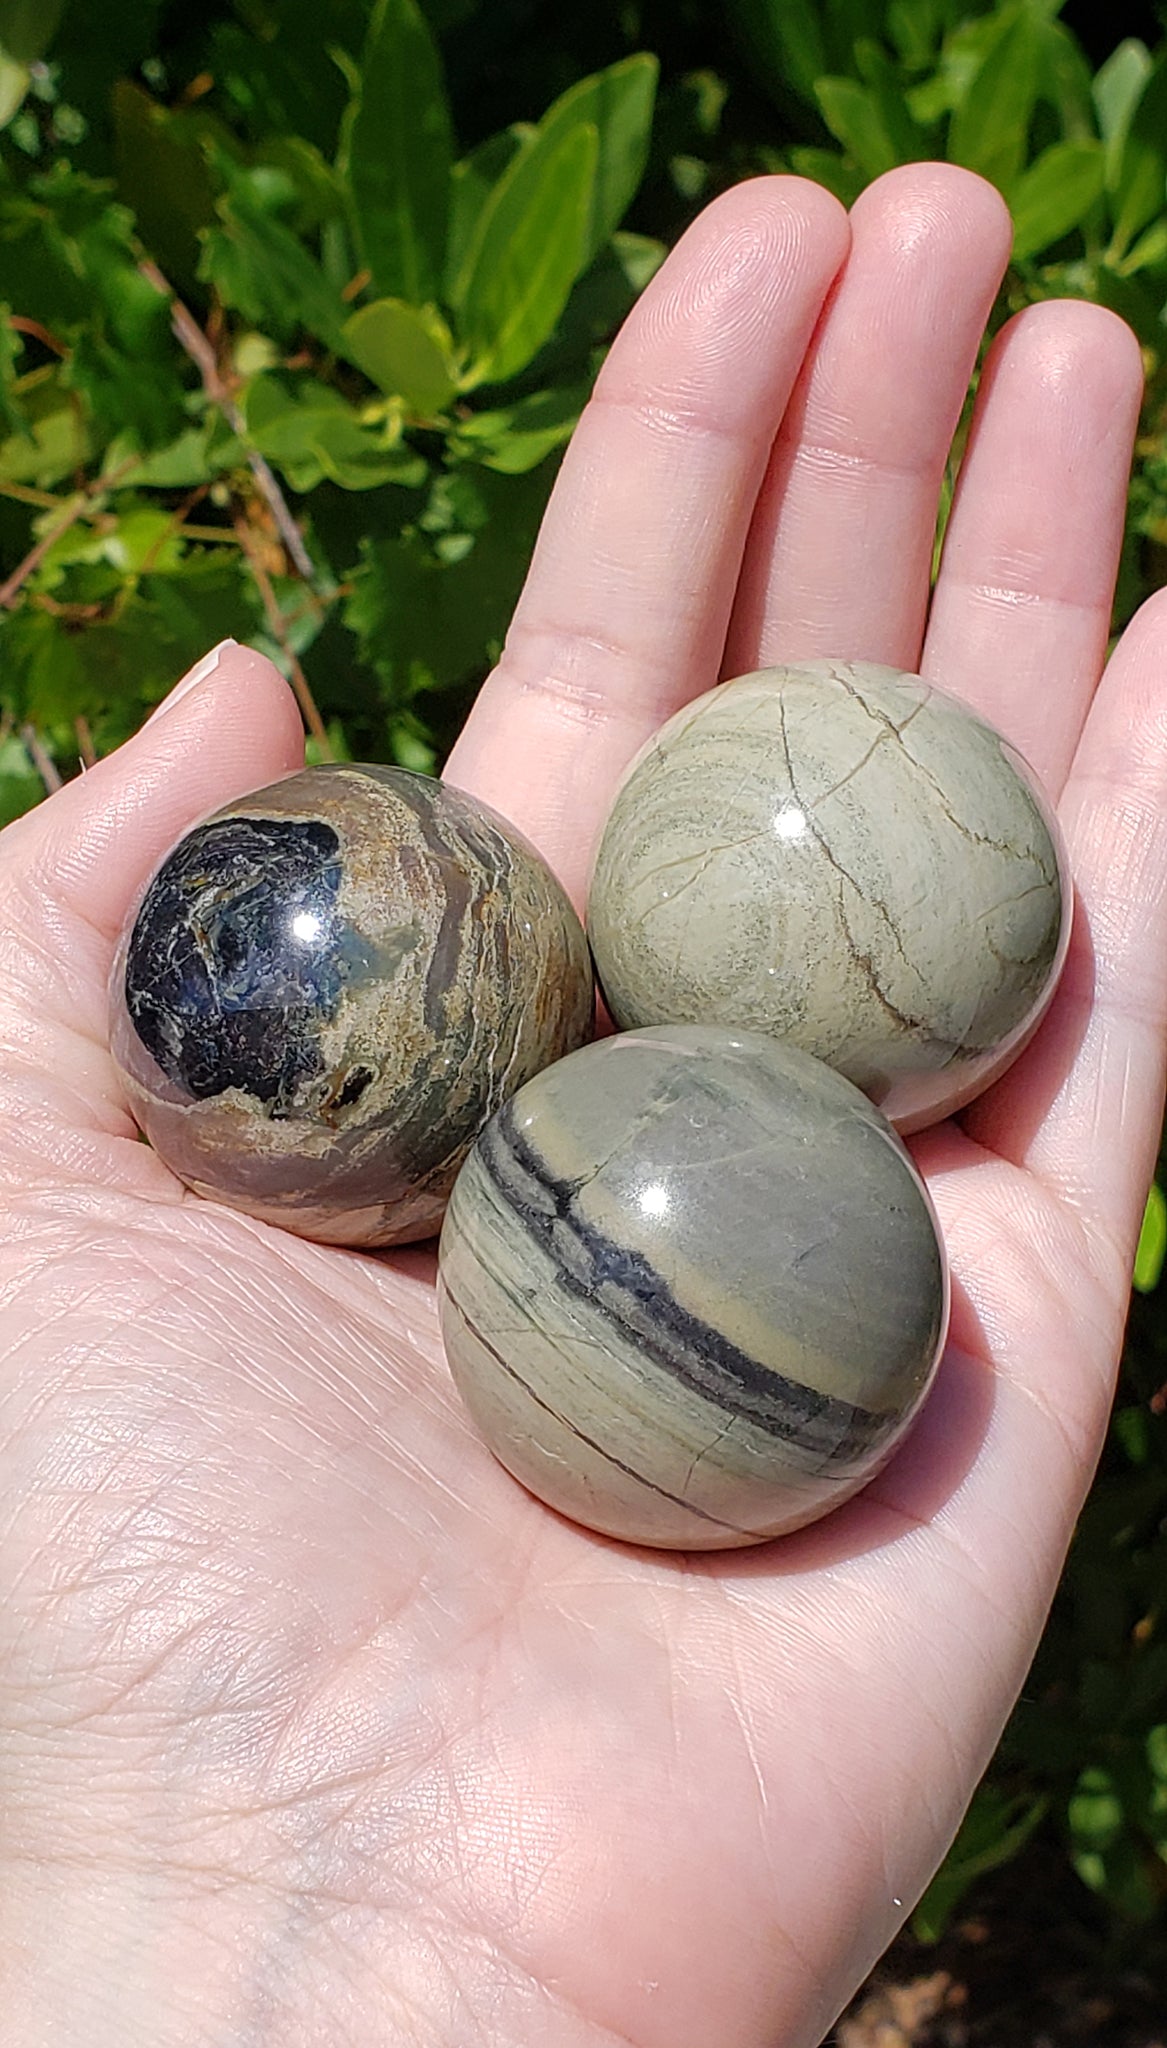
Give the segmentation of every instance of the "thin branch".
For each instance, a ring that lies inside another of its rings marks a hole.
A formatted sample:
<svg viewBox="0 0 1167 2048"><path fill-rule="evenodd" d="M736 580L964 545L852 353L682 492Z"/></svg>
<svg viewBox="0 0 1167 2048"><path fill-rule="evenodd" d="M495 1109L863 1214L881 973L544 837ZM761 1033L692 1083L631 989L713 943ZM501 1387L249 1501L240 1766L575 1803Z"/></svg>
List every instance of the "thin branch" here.
<svg viewBox="0 0 1167 2048"><path fill-rule="evenodd" d="M50 330L37 320L25 316L9 314L8 324L15 330L40 341L60 358L65 359L71 354L71 350Z"/></svg>
<svg viewBox="0 0 1167 2048"><path fill-rule="evenodd" d="M147 258L138 265L141 273L171 304L172 331L200 374L208 398L221 411L242 444L258 488L267 503L287 551L299 574L311 585L317 573L274 474L261 454L249 446L246 423L239 407L222 376L213 345L157 266Z"/></svg>
<svg viewBox="0 0 1167 2048"><path fill-rule="evenodd" d="M307 727L316 739L325 760L331 760L333 756L328 734L305 673L291 644L288 622L282 610L244 514L240 511L235 517L235 530L261 596L269 627L287 662L291 681Z"/></svg>
<svg viewBox="0 0 1167 2048"><path fill-rule="evenodd" d="M0 483L0 497L9 498L17 502L25 503L40 509L50 510L58 508L65 502L59 495L5 480Z"/></svg>
<svg viewBox="0 0 1167 2048"><path fill-rule="evenodd" d="M30 758L41 777L48 794L52 794L62 787L63 780L55 764L45 748L34 726L30 722L21 726L21 739Z"/></svg>
<svg viewBox="0 0 1167 2048"><path fill-rule="evenodd" d="M185 530L185 522L188 512L194 509L208 494L211 488L209 483L202 483L189 492L183 502L173 513L169 523L156 538L144 556L137 572L139 577L149 574L167 542L179 532Z"/></svg>
<svg viewBox="0 0 1167 2048"><path fill-rule="evenodd" d="M78 714L73 722L77 737L80 757L83 768L89 769L95 766L98 758L89 721L84 714Z"/></svg>
<svg viewBox="0 0 1167 2048"><path fill-rule="evenodd" d="M113 488L121 477L140 465L140 458L134 457L111 472L95 480L79 491L62 516L32 547L0 588L0 607L14 608L23 585L39 567L57 540L92 510L94 501Z"/></svg>

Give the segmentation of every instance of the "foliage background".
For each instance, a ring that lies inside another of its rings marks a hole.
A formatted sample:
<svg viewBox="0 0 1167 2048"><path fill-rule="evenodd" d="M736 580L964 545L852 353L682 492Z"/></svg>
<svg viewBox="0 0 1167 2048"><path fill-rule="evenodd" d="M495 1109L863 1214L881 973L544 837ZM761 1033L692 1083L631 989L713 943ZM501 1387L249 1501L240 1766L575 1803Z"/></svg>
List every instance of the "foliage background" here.
<svg viewBox="0 0 1167 2048"><path fill-rule="evenodd" d="M758 171L793 167L849 200L894 163L944 156L992 178L1013 207L1017 243L993 325L1025 302L1071 292L1115 307L1140 336L1148 379L1117 611L1121 624L1167 564L1167 42L1151 9L1060 8L1050 0L594 0L248 0L0 0L0 822L126 736L181 671L225 633L264 644L298 688L313 754L436 766L501 643L559 457L611 335L675 237L714 191ZM920 1938L937 1936L969 1883L1040 1835L1059 1842L1119 1949L1167 1929L1167 1322L1157 1290L1167 1239L1167 1205L1154 1189L1144 1229L1122 1388L1102 1467L1029 1685L952 1855L915 1917Z"/></svg>

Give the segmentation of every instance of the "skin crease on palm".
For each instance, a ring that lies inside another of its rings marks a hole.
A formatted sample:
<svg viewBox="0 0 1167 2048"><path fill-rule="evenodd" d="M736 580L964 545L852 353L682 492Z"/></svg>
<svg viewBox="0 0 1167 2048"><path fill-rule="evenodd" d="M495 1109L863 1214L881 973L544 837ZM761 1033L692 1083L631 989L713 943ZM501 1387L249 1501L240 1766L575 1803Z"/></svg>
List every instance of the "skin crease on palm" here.
<svg viewBox="0 0 1167 2048"><path fill-rule="evenodd" d="M914 165L873 184L848 216L819 188L781 177L738 186L700 217L628 320L566 458L509 641L448 768L532 835L581 902L592 848L617 777L634 749L674 708L717 678L790 656L838 655L918 667L1006 727L1058 797L1079 891L1074 945L1057 1004L1023 1061L960 1120L912 1141L937 1200L956 1278L953 1340L920 1426L875 1485L825 1523L759 1551L674 1558L581 1533L522 1494L462 1418L439 1352L429 1250L373 1257L313 1246L189 1197L135 1135L106 1052L106 976L115 932L149 868L198 816L300 762L300 724L286 687L260 656L230 648L132 742L11 829L0 843L0 1566L0 1995L6 2048L514 2048L812 2048L907 1913L946 1848L1025 1676L1103 1436L1122 1334L1132 1253L1161 1123L1167 1031L1167 599L1145 605L1102 674L1141 374L1136 343L1113 316L1081 303L1033 306L1005 328L984 376L937 589L927 601L940 476L1010 241L1003 203L968 173Z"/></svg>

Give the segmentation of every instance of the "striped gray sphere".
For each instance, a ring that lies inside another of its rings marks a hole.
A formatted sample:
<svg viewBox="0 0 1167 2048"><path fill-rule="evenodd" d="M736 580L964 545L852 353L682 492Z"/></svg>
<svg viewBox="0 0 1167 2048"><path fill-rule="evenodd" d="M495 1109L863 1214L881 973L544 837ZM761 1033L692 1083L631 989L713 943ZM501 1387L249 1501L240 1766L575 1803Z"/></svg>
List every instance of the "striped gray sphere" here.
<svg viewBox="0 0 1167 2048"><path fill-rule="evenodd" d="M439 1308L449 1365L471 1415L500 1461L535 1495L574 1520L623 1540L672 1548L721 1548L758 1542L815 1519L858 1490L887 1459L922 1403L944 1340L949 1300L945 1257L927 1193L902 1143L880 1113L847 1081L806 1054L758 1034L676 1025L603 1039L547 1069L521 1089L484 1130L456 1182L439 1245Z"/></svg>
<svg viewBox="0 0 1167 2048"><path fill-rule="evenodd" d="M436 1234L457 1170L483 1124L522 1082L590 1036L594 984L583 930L564 892L536 851L497 813L454 788L400 769L348 764L307 769L226 807L185 836L153 876L118 948L113 972L111 1042L135 1116L157 1151L192 1189L302 1235L348 1246L398 1244Z"/></svg>
<svg viewBox="0 0 1167 2048"><path fill-rule="evenodd" d="M670 1021L716 1022L771 1032L826 1060L862 1088L904 1132L956 1111L1000 1074L1028 1041L1052 994L1068 940L1070 892L1053 818L1026 764L990 726L919 678L873 664L817 661L757 672L720 686L677 712L635 760L616 797L595 862L587 924L602 989L613 1017L623 1028Z"/></svg>

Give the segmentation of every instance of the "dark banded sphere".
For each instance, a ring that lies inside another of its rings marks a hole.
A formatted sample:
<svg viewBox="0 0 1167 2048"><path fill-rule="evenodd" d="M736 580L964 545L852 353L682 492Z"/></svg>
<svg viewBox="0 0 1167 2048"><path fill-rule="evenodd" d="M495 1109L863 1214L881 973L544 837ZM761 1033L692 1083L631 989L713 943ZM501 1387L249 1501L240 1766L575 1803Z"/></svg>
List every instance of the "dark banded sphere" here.
<svg viewBox="0 0 1167 2048"><path fill-rule="evenodd" d="M399 1244L436 1233L458 1167L484 1123L522 1082L587 1039L593 1020L593 984L584 934L567 898L538 853L496 813L454 788L400 769L345 764L304 770L223 809L186 836L158 869L118 947L113 974L111 1043L137 1120L161 1156L194 1190L307 1237L351 1245Z"/></svg>
<svg viewBox="0 0 1167 2048"><path fill-rule="evenodd" d="M818 1518L863 1486L888 1458L922 1403L944 1340L949 1306L946 1261L929 1198L904 1146L880 1112L850 1083L804 1052L759 1034L702 1026L658 1026L599 1041L546 1070L521 1089L484 1130L456 1182L439 1245L439 1302L447 1359L470 1412L499 1460L538 1497L577 1521L618 1538L666 1548L723 1548L762 1541Z"/></svg>

